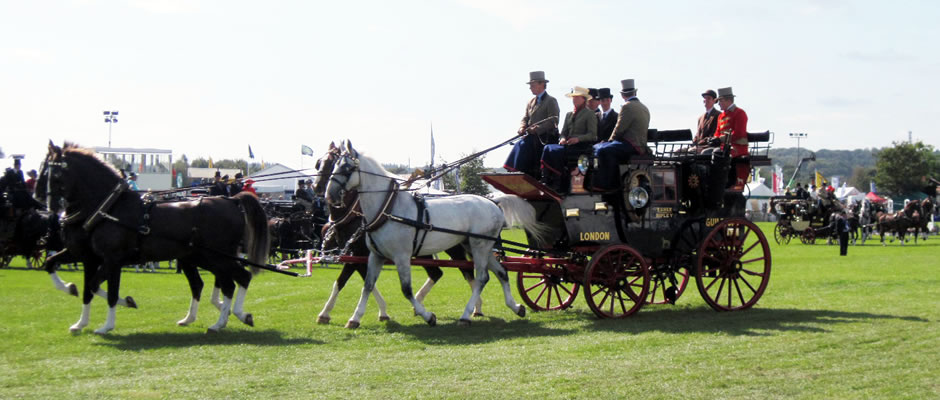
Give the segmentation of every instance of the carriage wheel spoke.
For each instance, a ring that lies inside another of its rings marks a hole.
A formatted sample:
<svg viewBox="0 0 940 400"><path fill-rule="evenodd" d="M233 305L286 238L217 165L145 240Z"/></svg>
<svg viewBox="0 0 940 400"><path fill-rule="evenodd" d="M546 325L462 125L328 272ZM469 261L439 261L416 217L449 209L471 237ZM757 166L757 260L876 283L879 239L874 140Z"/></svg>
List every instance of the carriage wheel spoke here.
<svg viewBox="0 0 940 400"><path fill-rule="evenodd" d="M624 301L623 296L618 293L618 297L620 301L620 303L621 309L623 314L627 314L627 308ZM629 297L629 292L628 295Z"/></svg>
<svg viewBox="0 0 940 400"><path fill-rule="evenodd" d="M541 292L540 290L539 294L534 301L536 303L538 303L541 299L545 292L548 287L547 286L543 286Z"/></svg>
<svg viewBox="0 0 940 400"><path fill-rule="evenodd" d="M751 259L745 261L741 261L741 264L746 264L751 263L757 261L763 260L766 258L762 256L762 257Z"/></svg>
<svg viewBox="0 0 940 400"><path fill-rule="evenodd" d="M756 272L746 269L741 269L741 272L745 273L749 275L762 277L762 279L765 275L764 273L760 273Z"/></svg>
<svg viewBox="0 0 940 400"><path fill-rule="evenodd" d="M728 307L729 309L732 308L732 283L734 282L734 278L729 278L729 281L727 289Z"/></svg>
<svg viewBox="0 0 940 400"><path fill-rule="evenodd" d="M554 289L555 296L557 301L558 301L558 306L560 306L564 304L564 303L561 297L561 292L559 289L560 285L556 285Z"/></svg>
<svg viewBox="0 0 940 400"><path fill-rule="evenodd" d="M741 306L742 306L747 303L746 302L743 296L739 285L737 282L737 280L735 280L734 283L738 296L741 302Z"/></svg>
<svg viewBox="0 0 940 400"><path fill-rule="evenodd" d="M721 294L724 288L725 282L728 278L724 276L721 276L719 288L718 287L717 292L714 298L717 300L721 297ZM716 281L718 280L717 278Z"/></svg>
<svg viewBox="0 0 940 400"><path fill-rule="evenodd" d="M651 297L649 301L650 303L654 303L656 298L657 291L659 287L659 280L655 278L654 282L654 286L651 292ZM664 287L665 289L665 284Z"/></svg>
<svg viewBox="0 0 940 400"><path fill-rule="evenodd" d="M547 280L543 279L538 282L530 287L526 288L526 292L529 292L539 286L546 284Z"/></svg>
<svg viewBox="0 0 940 400"><path fill-rule="evenodd" d="M559 284L558 287L559 288L565 291L569 297L572 296L573 293L569 290L568 289L568 288L563 285Z"/></svg>
<svg viewBox="0 0 940 400"><path fill-rule="evenodd" d="M752 292L753 293L757 293L757 290L753 288L753 287L744 276L741 276L741 280Z"/></svg>
<svg viewBox="0 0 940 400"><path fill-rule="evenodd" d="M741 253L742 258L745 254L749 253L754 247L755 247L759 244L760 244L760 240L756 241L746 250Z"/></svg>

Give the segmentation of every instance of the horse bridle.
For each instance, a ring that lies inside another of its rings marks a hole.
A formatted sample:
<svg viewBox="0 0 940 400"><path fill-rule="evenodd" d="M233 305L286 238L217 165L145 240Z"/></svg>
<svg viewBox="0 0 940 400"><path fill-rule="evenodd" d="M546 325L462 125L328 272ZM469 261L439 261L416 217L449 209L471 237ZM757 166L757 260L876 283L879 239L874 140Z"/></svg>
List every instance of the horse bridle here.
<svg viewBox="0 0 940 400"><path fill-rule="evenodd" d="M353 172L357 172L362 173L359 169L359 159L353 157L348 153L339 154L342 159L338 160L341 169L332 173L329 181L341 186L339 196L341 200L348 191L347 185ZM337 177L341 177L345 180L340 181Z"/></svg>

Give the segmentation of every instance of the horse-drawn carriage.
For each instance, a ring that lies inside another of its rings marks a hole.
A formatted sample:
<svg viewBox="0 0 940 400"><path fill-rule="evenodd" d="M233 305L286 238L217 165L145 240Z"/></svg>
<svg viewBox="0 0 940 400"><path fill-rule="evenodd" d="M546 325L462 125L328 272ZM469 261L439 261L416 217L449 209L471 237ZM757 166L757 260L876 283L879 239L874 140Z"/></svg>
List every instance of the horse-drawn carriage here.
<svg viewBox="0 0 940 400"><path fill-rule="evenodd" d="M649 137L655 148L651 155L636 156L620 167L623 189L611 192L596 192L589 189L596 164L589 153L572 160L570 193L557 193L534 178L521 173L483 174L483 179L508 195L493 198L506 216L531 214L542 229L530 229L531 223L525 224L527 244L451 227L461 223L435 219L434 207L443 208L428 201L429 217L402 196L394 197L399 187L393 178L377 167L377 162L359 154L349 144L330 175L326 199L339 199L355 189L370 195L370 200L360 193L361 212L370 228L389 220L414 237L413 246L403 246L417 254L424 240L434 234L460 241L481 242L493 250L499 265L517 273L516 286L526 305L538 311L569 308L582 290L590 309L600 318L623 318L651 303L675 303L694 276L701 295L714 310L742 310L755 305L769 283L771 264L770 246L760 228L744 218L745 198L735 175L738 166L767 165L771 133L749 134L750 155L732 159L720 152L704 155L689 150L691 131L650 131ZM394 258L401 274L406 263L455 267L464 269L477 268L479 279L480 263L465 261L422 260L387 254L392 246L383 244L381 235L370 235L370 275L375 263L387 263ZM329 254L317 260L324 263L365 263L367 258ZM489 267L504 284L508 305L519 315L525 312L513 305L500 267ZM511 198L523 198L531 210L511 210ZM366 302L360 298L360 309L349 322L357 326ZM427 315L416 304L416 312L433 325L433 315ZM468 316L475 296L460 321L469 324ZM372 290L368 274L364 297ZM410 283L410 275L402 279L403 289Z"/></svg>
<svg viewBox="0 0 940 400"><path fill-rule="evenodd" d="M314 207L313 212L306 212L304 207L289 200L267 200L262 203L269 220L269 226L272 237L271 254L270 261L275 262L296 258L307 250L318 249L321 243L321 231L323 226L327 221L326 211L321 207Z"/></svg>
<svg viewBox="0 0 940 400"><path fill-rule="evenodd" d="M774 239L779 244L788 244L792 238L798 237L803 244L814 244L818 237L830 237L833 231L831 226L832 214L842 208L839 203L833 199L827 202L821 202L811 198L806 199L790 196L773 196L770 205L771 213L777 216L777 221L774 231Z"/></svg>

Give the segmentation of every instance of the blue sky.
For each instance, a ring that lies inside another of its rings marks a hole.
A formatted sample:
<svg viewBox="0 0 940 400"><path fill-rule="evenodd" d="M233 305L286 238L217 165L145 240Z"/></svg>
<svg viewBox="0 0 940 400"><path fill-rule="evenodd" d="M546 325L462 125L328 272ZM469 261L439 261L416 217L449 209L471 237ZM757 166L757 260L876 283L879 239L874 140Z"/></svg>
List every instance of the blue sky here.
<svg viewBox="0 0 940 400"><path fill-rule="evenodd" d="M787 132L808 132L805 148L846 149L887 146L913 132L914 138L940 147L937 123L940 59L938 2L810 1L763 2L741 1L688 2L471 0L318 2L314 1L5 1L0 1L0 108L0 147L7 153L27 153L26 168L34 167L49 141L71 140L87 146L107 145L108 130L101 111L120 110L120 122L113 127L113 146L168 148L178 157L247 158L247 145L266 161L301 166L300 144L311 145L318 157L330 140L347 139L384 162L427 164L430 129L433 122L438 158L451 159L505 140L515 132L530 94L525 83L529 70L544 70L550 82L548 92L558 98L563 113L574 108L564 94L573 86L618 88L620 79L634 78L652 115L651 127L662 129L692 128L703 108L699 94L706 88L733 86L739 106L750 114L749 131L776 131L778 147L795 147ZM488 166L500 166L509 149L502 149L485 158Z"/></svg>

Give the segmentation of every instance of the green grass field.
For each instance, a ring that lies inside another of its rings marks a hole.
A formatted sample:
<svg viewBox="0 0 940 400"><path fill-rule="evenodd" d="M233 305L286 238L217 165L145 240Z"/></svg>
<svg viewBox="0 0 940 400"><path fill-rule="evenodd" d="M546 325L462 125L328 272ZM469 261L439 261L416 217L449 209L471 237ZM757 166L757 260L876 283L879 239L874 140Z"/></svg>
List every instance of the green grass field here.
<svg viewBox="0 0 940 400"><path fill-rule="evenodd" d="M838 257L838 246L791 244L779 247L771 241L774 262L771 282L761 301L751 311L714 313L699 296L693 283L675 306L648 306L625 320L597 320L581 297L566 311L533 313L518 319L505 306L495 278L484 291L484 316L467 329L456 324L470 293L457 271L450 269L424 303L440 318L438 327L428 327L412 310L400 293L396 272L386 269L379 282L393 320L385 323L377 321L377 308L372 300L360 330L343 329L358 297L362 281L355 277L337 302L331 326L314 322L327 297L338 269L317 269L312 278L294 278L266 272L253 280L245 308L254 314L255 329L232 318L223 334L206 335L204 330L218 318L218 312L204 301L199 320L187 328L174 325L187 311L190 293L184 277L163 269L158 273L124 272L122 294L134 296L140 309L118 309L116 330L103 338L90 333L105 321L106 301L95 298L90 326L81 335L71 335L67 328L79 318L80 300L55 290L45 272L25 270L22 258L0 274L0 398L570 398L940 398L940 262L940 236L914 246L851 246L848 257ZM61 272L63 279L81 284L80 272ZM419 267L413 274L417 289L426 276ZM762 224L765 233L771 233L772 225Z"/></svg>

